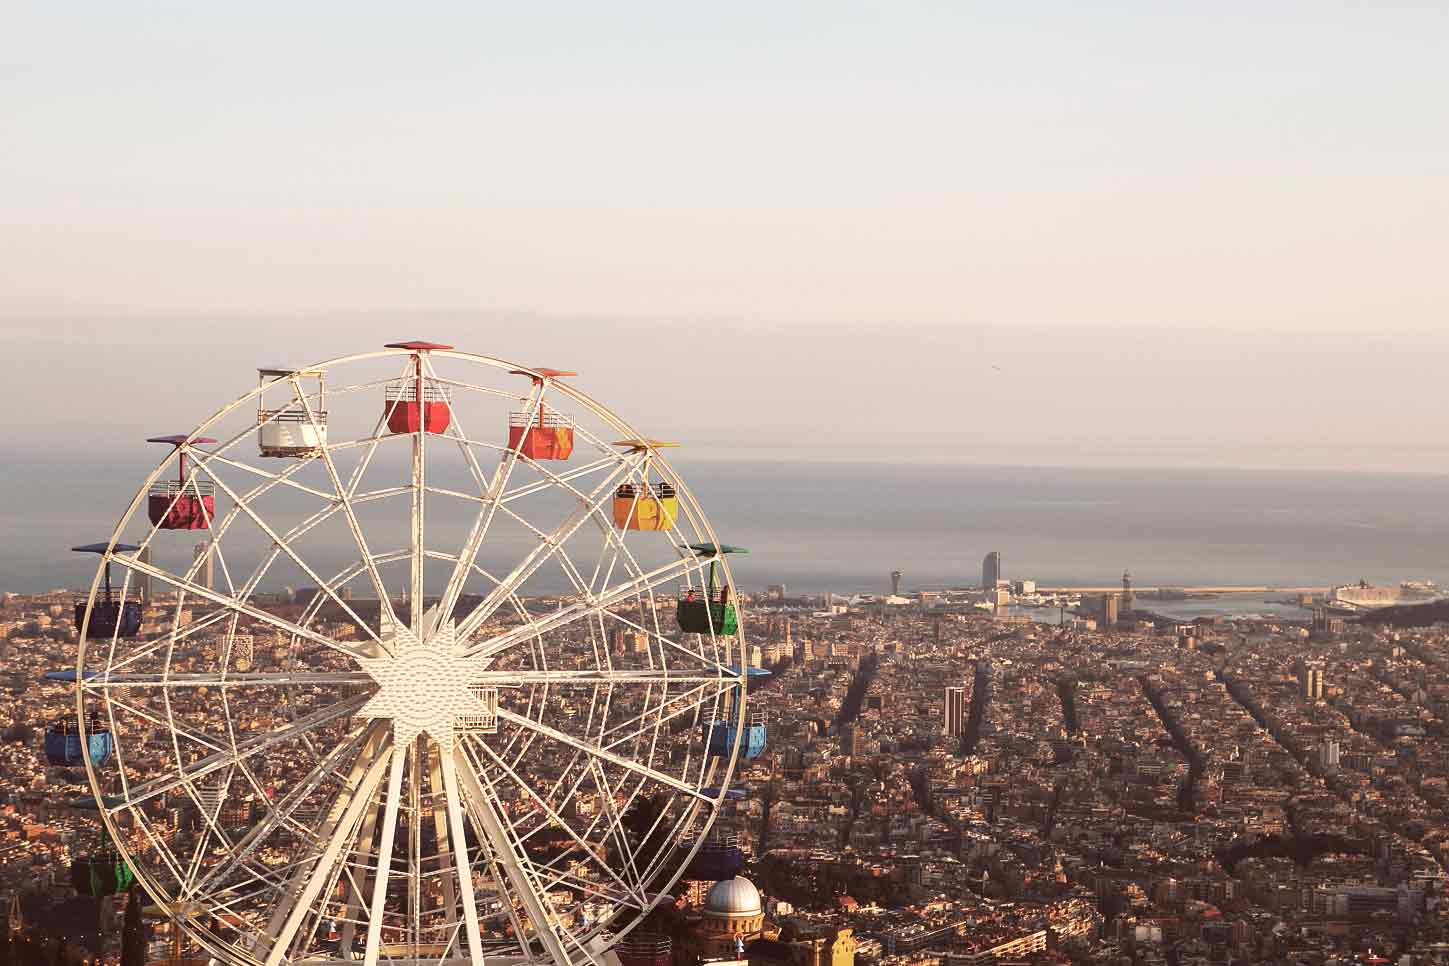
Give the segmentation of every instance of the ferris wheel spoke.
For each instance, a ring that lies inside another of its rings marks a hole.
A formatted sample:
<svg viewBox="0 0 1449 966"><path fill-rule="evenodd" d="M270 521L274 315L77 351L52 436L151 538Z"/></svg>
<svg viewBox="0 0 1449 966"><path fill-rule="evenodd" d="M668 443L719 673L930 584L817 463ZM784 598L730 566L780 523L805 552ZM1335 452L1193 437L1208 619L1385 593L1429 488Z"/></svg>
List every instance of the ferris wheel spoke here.
<svg viewBox="0 0 1449 966"><path fill-rule="evenodd" d="M670 775L613 752L603 747L574 737L543 723L511 711L501 706L496 711L498 717L544 736L583 753L588 756L618 766L703 801L712 801L694 786Z"/></svg>
<svg viewBox="0 0 1449 966"><path fill-rule="evenodd" d="M282 474L270 472L241 461L224 456L218 451L209 452L198 450L187 450L192 454L205 454L195 460L206 471L208 476L214 477L215 473L208 468L209 464L216 463L244 473L274 481L278 485L330 502L335 499L334 495L299 482Z"/></svg>
<svg viewBox="0 0 1449 966"><path fill-rule="evenodd" d="M520 457L522 447L511 447L482 494L483 502L475 516L454 568L445 587L437 612L440 622L450 619L464 585L468 572L486 538L500 504L500 498ZM542 402L546 386L541 380L536 386L528 402L530 418L536 414ZM460 449L478 481L482 479L482 471L465 442L460 444ZM458 438L464 439L461 423L455 422L451 428Z"/></svg>
<svg viewBox="0 0 1449 966"><path fill-rule="evenodd" d="M613 611L605 611L603 615L611 620L646 636L659 645L661 659L666 654L688 659L692 665L705 671L718 670L721 675L733 679L739 679L741 675L740 665L723 665L701 651L695 651L673 640L658 629L658 606L649 608L655 617L655 627L651 628L633 620L623 614Z"/></svg>
<svg viewBox="0 0 1449 966"><path fill-rule="evenodd" d="M240 600L220 593L195 582L134 558L117 556L112 559L126 569L151 576L183 591L284 631L294 636L314 642L357 659L377 656L344 645L340 642Z"/></svg>
<svg viewBox="0 0 1449 966"><path fill-rule="evenodd" d="M307 564L288 542L269 525L247 504L238 502L238 496L220 477L213 477L214 481L256 526L272 541L274 548L278 548L347 614L377 645L383 646L378 635L367 622L360 617L352 608L334 589L327 585L311 566Z"/></svg>
<svg viewBox="0 0 1449 966"><path fill-rule="evenodd" d="M216 624L233 619L237 616L235 611L223 609L214 611L193 620L180 627L173 627L166 635L145 643L122 658L113 658L108 664L107 671L98 673L94 676L82 679L82 686L102 676L114 676L115 672L139 663L162 649L170 648L184 640Z"/></svg>
<svg viewBox="0 0 1449 966"><path fill-rule="evenodd" d="M474 808L475 815L495 861L500 865L514 896L522 906L534 928L535 934L557 966L565 966L572 961L554 928L554 920L548 909L546 899L537 893L524 864L520 860L520 850L509 833L500 803L490 789L486 789L461 746L455 748L452 756L456 775ZM528 952L524 935L520 932L518 938L526 956Z"/></svg>
<svg viewBox="0 0 1449 966"><path fill-rule="evenodd" d="M365 672L223 672L218 673L200 672L121 673L117 674L104 672L80 682L80 687L86 690L103 690L113 688L148 687L175 687L180 688L203 687L279 687L370 683L373 679Z"/></svg>
<svg viewBox="0 0 1449 966"><path fill-rule="evenodd" d="M600 799L614 845L624 860L624 864L634 880L636 892L641 898L645 882L638 869L635 854L628 841L627 833L623 823L623 816L618 809L615 793L597 759L591 758L587 760L586 771L594 784Z"/></svg>
<svg viewBox="0 0 1449 966"><path fill-rule="evenodd" d="M385 584L375 564L356 514L352 499L354 493L368 467L382 437L378 435L383 423L380 419L374 430L374 443L365 449L345 487L329 447L326 443L320 447L320 453L335 494L329 500L335 500L340 506L362 559L367 565L368 572L379 601L380 609L396 620ZM316 432L318 428L316 416L310 405L301 394L301 386L294 374L293 382L302 400L306 416Z"/></svg>
<svg viewBox="0 0 1449 966"><path fill-rule="evenodd" d="M738 676L725 667L717 665L716 674L696 674L672 672L665 668L654 668L638 670L612 669L546 670L490 670L476 671L469 675L469 683L490 686L503 686L523 684L563 684L587 686L604 686L634 684L659 685L724 683L732 686L738 683Z"/></svg>
<svg viewBox="0 0 1449 966"><path fill-rule="evenodd" d="M572 482L617 465L629 458L626 454L612 454L559 474L549 470L535 461L527 460L545 478L502 493L498 501L505 505L537 493L546 491L556 487L566 487L578 494L577 490L570 486Z"/></svg>
<svg viewBox="0 0 1449 966"><path fill-rule="evenodd" d="M629 469L627 462L605 477L558 527L544 537L527 556L484 599L459 625L459 639L465 639L479 629L506 599L509 594L515 593L524 582L551 558L562 553L563 544L597 512L604 498L608 496L614 481Z"/></svg>
<svg viewBox="0 0 1449 966"><path fill-rule="evenodd" d="M197 780L221 768L237 764L259 753L309 733L324 724L352 714L366 704L367 696L357 696L297 719L287 726L238 742L234 748L214 753L203 757L172 774L126 789L122 802L110 810L114 813L124 808L133 808L157 796Z"/></svg>
<svg viewBox="0 0 1449 966"><path fill-rule="evenodd" d="M476 748L481 748L492 760L494 764L511 779L515 787L521 790L549 819L555 826L563 830L586 855L593 855L593 846L576 832L570 823L561 816L537 791L532 782L526 780L485 742L479 741L466 746L474 754ZM595 861L601 870L616 882L626 895L641 903L646 901L641 891L636 888L632 888L605 863Z"/></svg>
<svg viewBox="0 0 1449 966"><path fill-rule="evenodd" d="M280 895L263 938L271 943L265 961L266 966L277 966L282 961L319 894L330 885L343 850L354 838L364 811L372 802L393 754L392 746L389 742L357 780L352 794L335 802L322 831L323 850L314 864L293 877L286 891Z"/></svg>
<svg viewBox="0 0 1449 966"><path fill-rule="evenodd" d="M696 568L696 562L689 558L681 558L642 575L632 582L606 590L587 601L576 602L523 627L514 628L492 638L479 641L465 653L472 657L491 657L530 637L539 636L582 619L587 619L633 596L642 595ZM459 639L463 639L460 627Z"/></svg>
<svg viewBox="0 0 1449 966"><path fill-rule="evenodd" d="M374 746L381 741L382 727L376 724L339 744L270 810L266 818L236 843L226 861L215 868L189 891L192 895L206 893L218 884L226 882L277 829L290 822L299 831L307 830L293 821L293 815L303 802L316 791L329 776L341 778L337 770L343 762L356 755L364 742Z"/></svg>
<svg viewBox="0 0 1449 966"><path fill-rule="evenodd" d="M687 714L727 694L727 690L707 691L703 685L672 696L662 695L659 704L647 707L642 711L614 723L600 735L600 740L612 739L602 746L608 751L616 748L654 728ZM636 729L626 734L619 734L629 728Z"/></svg>

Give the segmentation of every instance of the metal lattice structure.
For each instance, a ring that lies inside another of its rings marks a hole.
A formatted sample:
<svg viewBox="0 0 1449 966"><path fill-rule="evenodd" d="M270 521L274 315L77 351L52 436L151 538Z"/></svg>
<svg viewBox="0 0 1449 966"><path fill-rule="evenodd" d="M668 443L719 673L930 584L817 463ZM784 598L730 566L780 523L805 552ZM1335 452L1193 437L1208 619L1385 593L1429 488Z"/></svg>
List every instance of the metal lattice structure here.
<svg viewBox="0 0 1449 966"><path fill-rule="evenodd" d="M140 633L128 638L113 622L99 634L100 570L85 609L75 681L79 724L110 731L114 753L86 764L107 830L158 905L192 909L183 927L213 957L268 966L364 960L369 963L597 962L665 897L724 801L740 748L711 749L710 724L726 719L745 733L747 663L743 634L680 632L674 603L719 573L731 608L729 568L702 509L651 439L551 371L422 343L404 343L307 367L264 369L258 385L173 443L184 473L165 481L170 456L141 485L101 559L119 574L117 601L134 601L142 584L157 598ZM206 529L207 545L166 531Z"/></svg>

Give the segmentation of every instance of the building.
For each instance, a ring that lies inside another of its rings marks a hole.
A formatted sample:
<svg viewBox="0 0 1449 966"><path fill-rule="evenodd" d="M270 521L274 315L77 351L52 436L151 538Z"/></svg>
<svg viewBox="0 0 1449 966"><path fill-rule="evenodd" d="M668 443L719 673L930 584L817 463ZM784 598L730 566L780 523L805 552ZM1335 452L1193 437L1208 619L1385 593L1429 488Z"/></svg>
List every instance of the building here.
<svg viewBox="0 0 1449 966"><path fill-rule="evenodd" d="M1322 661L1310 660L1300 657L1297 663L1297 675L1302 696L1307 701L1323 700L1325 687L1324 680L1324 665Z"/></svg>
<svg viewBox="0 0 1449 966"><path fill-rule="evenodd" d="M691 926L683 942L685 955L703 961L742 958L744 946L761 937L764 927L763 903L757 888L747 879L736 877L715 883L707 893L698 918Z"/></svg>
<svg viewBox="0 0 1449 966"><path fill-rule="evenodd" d="M857 944L851 928L839 928L828 936L811 936L798 939L790 944L790 966L854 966Z"/></svg>
<svg viewBox="0 0 1449 966"><path fill-rule="evenodd" d="M999 581L1003 579L1002 557L999 551L991 551L983 558L982 571L982 587L986 589L994 589Z"/></svg>
<svg viewBox="0 0 1449 966"><path fill-rule="evenodd" d="M988 591L988 595L992 605L994 618L999 619L1006 617L1009 613L1011 598L1010 590L1005 586L998 585L994 591Z"/></svg>
<svg viewBox="0 0 1449 966"><path fill-rule="evenodd" d="M613 653L618 656L625 656L631 654L647 654L649 650L649 637L647 633L626 627L615 628L612 634Z"/></svg>
<svg viewBox="0 0 1449 966"><path fill-rule="evenodd" d="M1325 636L1330 637L1344 633L1346 626L1345 620L1341 617L1332 615L1326 606L1315 606L1312 611L1312 634L1321 637Z"/></svg>
<svg viewBox="0 0 1449 966"><path fill-rule="evenodd" d="M1135 608L1135 598L1132 586L1132 580L1130 572L1124 570L1122 577L1122 595L1120 608L1121 614L1132 614Z"/></svg>
<svg viewBox="0 0 1449 966"><path fill-rule="evenodd" d="M966 734L967 710L966 688L961 686L947 686L945 695L944 734L957 737Z"/></svg>
<svg viewBox="0 0 1449 966"><path fill-rule="evenodd" d="M891 592L892 596L900 596L901 592L901 587L903 575L901 571L897 570L893 570L890 575L891 583Z"/></svg>
<svg viewBox="0 0 1449 966"><path fill-rule="evenodd" d="M150 604L152 600L152 578L149 573L138 571L135 575L136 586L138 598L143 605ZM150 565L152 560L151 548L148 544L138 552L136 559L142 564Z"/></svg>
<svg viewBox="0 0 1449 966"><path fill-rule="evenodd" d="M1100 627L1110 628L1118 622L1120 615L1120 594L1110 593L1091 599L1089 604L1085 604L1084 608L1090 616L1095 616Z"/></svg>
<svg viewBox="0 0 1449 966"><path fill-rule="evenodd" d="M193 551L194 574L193 581L200 586L209 590L214 588L214 555L210 540L203 540L194 545Z"/></svg>
<svg viewBox="0 0 1449 966"><path fill-rule="evenodd" d="M767 590L767 596L770 601L783 601L786 597L786 585L782 583L768 585Z"/></svg>

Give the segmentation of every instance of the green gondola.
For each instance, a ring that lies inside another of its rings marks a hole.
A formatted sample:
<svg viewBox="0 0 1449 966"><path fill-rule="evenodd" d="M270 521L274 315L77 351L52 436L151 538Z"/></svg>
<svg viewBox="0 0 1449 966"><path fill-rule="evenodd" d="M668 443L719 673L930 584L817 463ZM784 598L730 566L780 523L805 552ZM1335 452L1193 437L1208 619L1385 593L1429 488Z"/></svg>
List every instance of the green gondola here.
<svg viewBox="0 0 1449 966"><path fill-rule="evenodd" d="M71 884L82 894L99 897L124 893L135 883L134 873L115 849L104 849L94 854L76 857L72 860L70 871Z"/></svg>
<svg viewBox="0 0 1449 966"><path fill-rule="evenodd" d="M731 600L729 584L722 585L717 594L715 589L717 557L722 554L749 553L746 549L725 544L693 544L688 547L701 558L709 558L710 564L705 599L698 599L693 590L677 603L676 616L679 627L683 632L727 636L735 634L738 629L738 616L736 606Z"/></svg>

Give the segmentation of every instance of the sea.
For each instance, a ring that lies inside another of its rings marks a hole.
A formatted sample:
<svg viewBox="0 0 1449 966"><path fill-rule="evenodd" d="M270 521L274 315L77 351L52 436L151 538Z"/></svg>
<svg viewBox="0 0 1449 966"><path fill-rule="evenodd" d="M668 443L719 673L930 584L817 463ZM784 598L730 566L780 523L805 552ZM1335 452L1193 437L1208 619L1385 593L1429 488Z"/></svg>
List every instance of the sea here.
<svg viewBox="0 0 1449 966"><path fill-rule="evenodd" d="M1006 578L1031 578L1044 585L1113 585L1129 569L1138 586L1247 585L1289 586L1427 579L1449 585L1449 479L1445 476L1242 470L935 465L861 460L701 459L685 456L672 460L700 500L721 540L751 550L735 562L736 579L745 592L784 583L789 593L879 593L888 590L891 570L901 570L907 591L978 584L984 554L1000 551ZM152 452L127 460L87 461L81 453L13 461L0 470L0 511L5 540L0 557L0 591L32 592L87 585L93 570L67 548L105 538L156 458ZM1161 613L1184 616L1226 612L1271 614L1296 610L1273 594L1151 604Z"/></svg>

